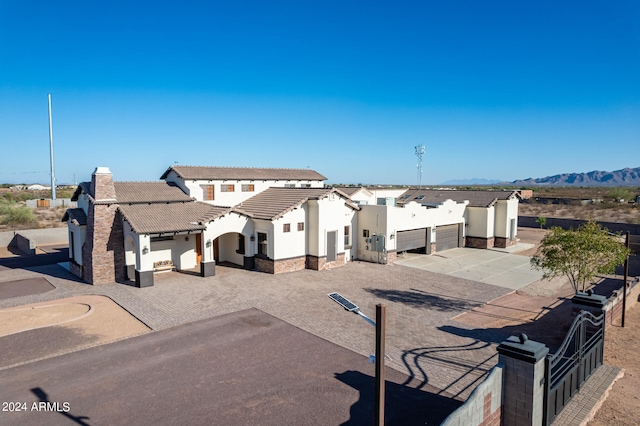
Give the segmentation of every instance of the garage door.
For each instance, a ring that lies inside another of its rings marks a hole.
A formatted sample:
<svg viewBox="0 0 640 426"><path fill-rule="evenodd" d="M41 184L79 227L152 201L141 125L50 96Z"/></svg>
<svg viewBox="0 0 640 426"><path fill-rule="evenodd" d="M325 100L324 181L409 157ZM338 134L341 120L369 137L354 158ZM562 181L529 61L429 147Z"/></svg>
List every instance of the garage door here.
<svg viewBox="0 0 640 426"><path fill-rule="evenodd" d="M459 227L458 223L453 225L448 225L444 226L436 227L436 252L440 252L446 250L459 247Z"/></svg>
<svg viewBox="0 0 640 426"><path fill-rule="evenodd" d="M419 229L400 231L397 232L397 240L396 249L398 252L421 248L426 247L426 228L421 228Z"/></svg>

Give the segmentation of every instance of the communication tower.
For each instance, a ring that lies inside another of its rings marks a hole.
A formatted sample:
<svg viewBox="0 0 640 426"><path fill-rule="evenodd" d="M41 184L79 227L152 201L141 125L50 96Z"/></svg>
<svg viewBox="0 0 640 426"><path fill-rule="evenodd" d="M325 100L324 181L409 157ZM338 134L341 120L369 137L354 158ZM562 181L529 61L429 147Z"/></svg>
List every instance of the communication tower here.
<svg viewBox="0 0 640 426"><path fill-rule="evenodd" d="M421 188L422 174L422 157L425 152L425 148L424 144L419 146L415 146L415 154L418 158L418 162L416 166L417 168L417 182L418 188Z"/></svg>

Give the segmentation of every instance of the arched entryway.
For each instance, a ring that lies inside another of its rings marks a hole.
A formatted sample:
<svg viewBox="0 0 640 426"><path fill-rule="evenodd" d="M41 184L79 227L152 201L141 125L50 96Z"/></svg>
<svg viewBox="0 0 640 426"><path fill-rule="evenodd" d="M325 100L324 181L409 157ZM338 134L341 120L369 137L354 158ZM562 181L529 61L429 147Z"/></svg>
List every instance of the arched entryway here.
<svg viewBox="0 0 640 426"><path fill-rule="evenodd" d="M241 233L233 232L228 232L217 237L213 242L213 254L216 264L221 265L230 264L235 266L246 267L247 263L245 259L248 254L248 250L249 238Z"/></svg>

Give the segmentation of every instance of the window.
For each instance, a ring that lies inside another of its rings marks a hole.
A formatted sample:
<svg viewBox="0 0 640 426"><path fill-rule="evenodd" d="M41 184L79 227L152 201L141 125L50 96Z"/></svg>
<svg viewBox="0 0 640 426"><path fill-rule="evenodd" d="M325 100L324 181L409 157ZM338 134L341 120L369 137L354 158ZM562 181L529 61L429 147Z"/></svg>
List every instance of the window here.
<svg viewBox="0 0 640 426"><path fill-rule="evenodd" d="M307 183L308 184L301 184L301 187L304 188L311 188L311 184Z"/></svg>
<svg viewBox="0 0 640 426"><path fill-rule="evenodd" d="M254 184L242 184L241 189L242 192L253 192L255 191Z"/></svg>
<svg viewBox="0 0 640 426"><path fill-rule="evenodd" d="M210 201L215 199L214 194L214 185L204 185L202 186L203 190L203 199L207 201Z"/></svg>
<svg viewBox="0 0 640 426"><path fill-rule="evenodd" d="M350 226L345 226L344 229L344 244L345 246L349 246L351 245L350 236Z"/></svg>
<svg viewBox="0 0 640 426"><path fill-rule="evenodd" d="M265 233L258 232L257 234L258 250L258 254L261 255L267 256L268 254L268 247L267 234Z"/></svg>
<svg viewBox="0 0 640 426"><path fill-rule="evenodd" d="M365 230L367 229L363 230L363 236L364 238L368 238L369 236L369 230Z"/></svg>
<svg viewBox="0 0 640 426"><path fill-rule="evenodd" d="M238 236L238 248L236 252L239 254L245 254L245 239L244 235L240 234Z"/></svg>
<svg viewBox="0 0 640 426"><path fill-rule="evenodd" d="M167 241L173 240L175 238L172 236L156 236L150 238L150 242L154 242Z"/></svg>
<svg viewBox="0 0 640 426"><path fill-rule="evenodd" d="M287 188L295 188L296 185L294 184L284 184L284 187Z"/></svg>
<svg viewBox="0 0 640 426"><path fill-rule="evenodd" d="M288 223L284 224L283 225L283 232L288 233L286 232L290 232L290 224Z"/></svg>
<svg viewBox="0 0 640 426"><path fill-rule="evenodd" d="M74 240L75 240L73 231L70 231L69 244L69 248L70 258L75 264L76 262L75 257Z"/></svg>
<svg viewBox="0 0 640 426"><path fill-rule="evenodd" d="M304 231L304 222L299 222L297 225L297 230L300 231Z"/></svg>
<svg viewBox="0 0 640 426"><path fill-rule="evenodd" d="M235 190L235 185L233 184L222 184L221 187L221 192L234 192Z"/></svg>

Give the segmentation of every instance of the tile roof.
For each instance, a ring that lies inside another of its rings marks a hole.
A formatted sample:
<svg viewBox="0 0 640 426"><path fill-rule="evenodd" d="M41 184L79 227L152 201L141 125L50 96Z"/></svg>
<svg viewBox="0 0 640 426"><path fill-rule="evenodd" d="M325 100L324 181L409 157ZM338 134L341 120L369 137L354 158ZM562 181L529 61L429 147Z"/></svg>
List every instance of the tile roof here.
<svg viewBox="0 0 640 426"><path fill-rule="evenodd" d="M65 213L62 218L62 222L70 221L76 225L83 226L87 224L87 216L82 208L74 208L72 209L68 209Z"/></svg>
<svg viewBox="0 0 640 426"><path fill-rule="evenodd" d="M507 200L518 196L516 191L480 191L458 190L441 190L419 189L409 189L398 197L397 204L404 204L413 201L420 203L441 203L448 199L458 202L469 201L469 207L489 207L499 200Z"/></svg>
<svg viewBox="0 0 640 426"><path fill-rule="evenodd" d="M316 200L324 198L334 192L346 200L348 205L355 210L360 209L357 205L351 201L345 193L339 190L331 188L280 188L272 187L244 201L233 208L234 211L245 214L256 219L275 220L309 200Z"/></svg>
<svg viewBox="0 0 640 426"><path fill-rule="evenodd" d="M333 187L347 194L350 198L352 196L356 193L362 190L365 190L366 188L358 186L335 186Z"/></svg>
<svg viewBox="0 0 640 426"><path fill-rule="evenodd" d="M264 168L221 167L189 166L172 166L164 172L160 179L165 179L172 170L180 177L184 179L201 180L326 180L326 177L313 170L307 169Z"/></svg>
<svg viewBox="0 0 640 426"><path fill-rule="evenodd" d="M173 183L169 183L162 181L157 182L114 182L114 186L116 193L117 202L121 204L183 202L191 201L192 199ZM80 182L72 197L72 201L77 201L81 193L86 193L93 202L93 194L91 190L91 182Z"/></svg>
<svg viewBox="0 0 640 426"><path fill-rule="evenodd" d="M189 231L196 231L205 229L206 225L201 222L201 218L205 217L213 207L208 204L200 202L187 202L183 203L131 204L119 205L118 209L132 228L134 232L141 234L150 234L171 233Z"/></svg>
<svg viewBox="0 0 640 426"><path fill-rule="evenodd" d="M188 202L192 199L174 184L163 182L114 182L117 200L119 204L148 203Z"/></svg>

